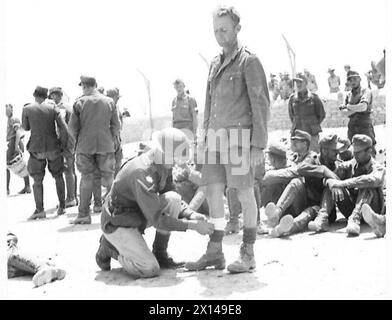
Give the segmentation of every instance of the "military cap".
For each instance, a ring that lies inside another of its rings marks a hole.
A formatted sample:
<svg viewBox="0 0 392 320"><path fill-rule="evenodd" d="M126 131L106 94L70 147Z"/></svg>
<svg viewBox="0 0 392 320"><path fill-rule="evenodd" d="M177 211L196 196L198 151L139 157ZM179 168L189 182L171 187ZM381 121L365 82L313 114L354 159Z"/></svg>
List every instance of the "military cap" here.
<svg viewBox="0 0 392 320"><path fill-rule="evenodd" d="M291 140L304 140L309 142L310 144L311 139L311 135L308 133L304 131L300 130L295 130L294 134L291 138Z"/></svg>
<svg viewBox="0 0 392 320"><path fill-rule="evenodd" d="M107 96L112 98L115 97L119 97L119 89L116 87L111 88L107 89L106 94Z"/></svg>
<svg viewBox="0 0 392 320"><path fill-rule="evenodd" d="M369 136L362 134L355 134L352 139L352 143L354 151L354 153L357 152L364 150L373 146L373 144L371 139Z"/></svg>
<svg viewBox="0 0 392 320"><path fill-rule="evenodd" d="M348 73L347 76L347 80L351 79L352 78L357 77L361 78L360 77L359 73L355 71L352 71Z"/></svg>
<svg viewBox="0 0 392 320"><path fill-rule="evenodd" d="M305 75L301 73L299 73L292 79L295 81L303 82L307 83L307 79Z"/></svg>
<svg viewBox="0 0 392 320"><path fill-rule="evenodd" d="M338 151L339 150L344 147L344 144L340 142L337 135L335 134L329 134L321 139L319 143L321 149L322 148L329 149Z"/></svg>
<svg viewBox="0 0 392 320"><path fill-rule="evenodd" d="M346 68L351 68L351 66L347 64L343 66Z"/></svg>
<svg viewBox="0 0 392 320"><path fill-rule="evenodd" d="M54 93L58 93L63 94L62 88L60 87L53 87L49 89L49 94L48 94L49 96Z"/></svg>
<svg viewBox="0 0 392 320"><path fill-rule="evenodd" d="M276 75L272 73L271 72L270 77L276 77Z"/></svg>
<svg viewBox="0 0 392 320"><path fill-rule="evenodd" d="M185 82L181 79L180 78L176 79L173 83L173 85L183 84L185 87Z"/></svg>
<svg viewBox="0 0 392 320"><path fill-rule="evenodd" d="M335 70L336 69L330 68L329 67L328 72L334 72Z"/></svg>
<svg viewBox="0 0 392 320"><path fill-rule="evenodd" d="M285 148L282 144L275 142L271 142L266 150L266 152L283 158L286 158L286 152Z"/></svg>
<svg viewBox="0 0 392 320"><path fill-rule="evenodd" d="M40 86L37 86L34 91L33 95L34 97L38 97L46 99L48 95L48 89Z"/></svg>
<svg viewBox="0 0 392 320"><path fill-rule="evenodd" d="M84 84L88 86L92 86L90 87L96 86L97 83L95 78L91 76L82 75L81 77L80 75L80 81L79 85L80 87L83 83Z"/></svg>

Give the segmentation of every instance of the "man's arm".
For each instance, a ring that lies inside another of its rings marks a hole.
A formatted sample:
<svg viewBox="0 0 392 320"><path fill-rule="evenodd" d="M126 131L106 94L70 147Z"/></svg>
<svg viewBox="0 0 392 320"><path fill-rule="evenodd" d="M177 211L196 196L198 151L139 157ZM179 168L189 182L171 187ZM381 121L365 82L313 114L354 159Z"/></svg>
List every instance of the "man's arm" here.
<svg viewBox="0 0 392 320"><path fill-rule="evenodd" d="M326 115L325 111L324 106L321 100L318 96L314 95L314 99L315 105L316 114L320 124L324 120Z"/></svg>
<svg viewBox="0 0 392 320"><path fill-rule="evenodd" d="M188 223L169 216L162 212L167 203L162 203L157 193L153 191L154 187L152 182L147 181L145 174L141 171L137 171L129 179L130 186L134 193L137 202L144 216L155 228L168 231L186 231L188 228Z"/></svg>
<svg viewBox="0 0 392 320"><path fill-rule="evenodd" d="M294 178L300 177L297 170L296 166L292 166L292 167L274 170L270 170L266 172L262 180L261 181L261 185L266 186L282 183L286 183L293 179Z"/></svg>
<svg viewBox="0 0 392 320"><path fill-rule="evenodd" d="M78 137L80 130L80 102L76 101L73 106L72 111L70 118L69 125L69 132L73 137L76 140L74 141L78 141Z"/></svg>
<svg viewBox="0 0 392 320"><path fill-rule="evenodd" d="M30 125L28 117L28 113L25 107L22 112L22 127L25 131L29 131L30 129Z"/></svg>
<svg viewBox="0 0 392 320"><path fill-rule="evenodd" d="M120 135L121 125L117 108L113 101L111 101L109 102L112 112L112 113L110 121L110 128L113 139L114 138Z"/></svg>
<svg viewBox="0 0 392 320"><path fill-rule="evenodd" d="M339 179L339 178L335 173L325 166L323 165L318 165L307 163L300 163L297 168L297 171L300 176L307 177L326 178Z"/></svg>
<svg viewBox="0 0 392 320"><path fill-rule="evenodd" d="M375 188L383 186L385 177L385 169L380 165L376 165L373 169L373 171L369 174L363 175L356 177L348 179L342 181L340 186L338 187L355 188L361 189L368 188Z"/></svg>
<svg viewBox="0 0 392 320"><path fill-rule="evenodd" d="M252 129L251 146L262 149L266 149L268 135L267 128L269 117L269 111L270 103L267 83L264 70L258 58L254 55L250 55L245 62L245 79L251 106L252 116Z"/></svg>
<svg viewBox="0 0 392 320"><path fill-rule="evenodd" d="M198 118L197 120L198 112L196 100L192 97L190 99L190 106L192 114L193 131L195 135L196 134L198 125Z"/></svg>

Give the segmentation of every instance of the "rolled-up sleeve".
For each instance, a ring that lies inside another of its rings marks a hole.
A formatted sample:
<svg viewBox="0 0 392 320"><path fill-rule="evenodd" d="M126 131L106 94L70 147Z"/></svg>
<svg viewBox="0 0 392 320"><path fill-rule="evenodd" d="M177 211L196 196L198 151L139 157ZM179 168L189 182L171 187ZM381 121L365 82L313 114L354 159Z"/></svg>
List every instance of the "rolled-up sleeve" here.
<svg viewBox="0 0 392 320"><path fill-rule="evenodd" d="M264 70L258 58L254 55L250 55L245 64L245 79L246 83L251 106L252 118L252 129L251 146L264 149L267 145L268 135L267 126L269 118L270 106L268 87Z"/></svg>

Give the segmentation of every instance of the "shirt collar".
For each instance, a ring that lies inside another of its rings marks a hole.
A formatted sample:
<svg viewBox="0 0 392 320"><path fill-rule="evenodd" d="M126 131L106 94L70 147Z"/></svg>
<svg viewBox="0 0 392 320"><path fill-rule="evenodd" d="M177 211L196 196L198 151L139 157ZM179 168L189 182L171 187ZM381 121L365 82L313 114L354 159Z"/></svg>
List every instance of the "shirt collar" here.
<svg viewBox="0 0 392 320"><path fill-rule="evenodd" d="M355 169L361 168L360 169L365 171L363 172L369 172L370 169L373 163L373 158L370 158L370 159L367 163L363 164L360 165L355 159Z"/></svg>
<svg viewBox="0 0 392 320"><path fill-rule="evenodd" d="M295 92L294 95L295 99L298 100L303 100L301 101L308 100L310 97L311 99L311 93L309 89L307 89L302 95L302 92L299 96L299 92Z"/></svg>

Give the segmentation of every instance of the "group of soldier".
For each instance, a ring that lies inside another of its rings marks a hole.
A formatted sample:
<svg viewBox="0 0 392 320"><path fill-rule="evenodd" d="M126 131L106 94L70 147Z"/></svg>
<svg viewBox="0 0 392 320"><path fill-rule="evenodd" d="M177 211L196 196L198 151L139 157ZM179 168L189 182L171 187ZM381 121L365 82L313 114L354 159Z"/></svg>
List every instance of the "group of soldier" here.
<svg viewBox="0 0 392 320"><path fill-rule="evenodd" d="M343 115L350 117L347 139L333 135L319 137L325 113L322 101L309 85L315 82L307 73L296 75L294 79L296 91L289 96L289 116L293 124L290 137L291 153L279 142L268 142L268 124L270 101L266 76L258 57L238 42L238 34L241 29L240 16L234 7L221 6L213 14L214 35L223 52L212 60L208 77L202 134L197 136L197 102L185 89L185 82L179 78L173 83L177 94L172 103L173 126L154 133L150 142L141 146L139 154L121 164L120 113L116 105L119 97L118 89L107 90L106 95L98 92L96 78L82 75L80 85L84 94L77 99L68 115L61 116L61 88L52 88L48 94L54 101L54 106L46 101L48 90L38 86L34 92L35 102L23 108L22 127L32 132L27 149L30 154L27 170L34 181L33 187L36 209L31 219L44 218L42 182L46 164L55 179L59 204L57 214L64 214L66 206L76 206L76 179L67 178L67 199L65 193L63 174L65 166L75 175L74 161L81 175L78 215L73 224L91 224L90 205L95 187L100 187L93 211L100 211L102 232L95 258L98 266L106 272L111 269L111 259L117 260L128 273L136 277L156 277L162 268L176 268L182 266L191 271L200 271L208 268L225 269L226 264L222 243L225 235L239 232L241 211L243 219L243 234L238 259L226 266L230 273L249 272L256 268L254 245L258 234L268 233L273 237L281 237L308 229L316 232L327 231L339 210L348 220L347 233L352 236L359 236L362 217L372 226L379 237L385 234L385 208L383 189L386 169L374 160L376 139L372 123L372 97L368 88L360 87L361 77L355 70L346 77L351 89L340 109ZM206 251L198 260L186 263L176 261L167 253L171 232L193 230L202 235L210 235ZM157 230L151 251L143 236L145 229L152 226ZM224 206L225 195L229 206L230 216L226 221ZM101 197L101 185L107 189Z"/></svg>

